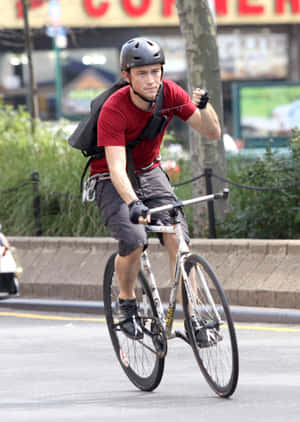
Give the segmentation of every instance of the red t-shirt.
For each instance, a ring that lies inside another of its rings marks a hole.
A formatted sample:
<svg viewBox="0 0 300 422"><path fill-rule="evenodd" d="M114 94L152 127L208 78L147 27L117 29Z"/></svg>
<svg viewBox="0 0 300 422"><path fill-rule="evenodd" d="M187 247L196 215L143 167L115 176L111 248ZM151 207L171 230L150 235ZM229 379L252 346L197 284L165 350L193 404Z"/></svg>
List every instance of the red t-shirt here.
<svg viewBox="0 0 300 422"><path fill-rule="evenodd" d="M130 95L130 88L129 85L120 89L110 96L103 106L99 115L97 128L98 136L98 146L124 146L130 141L135 139L139 136L153 112L155 107L153 106L152 111L148 112L136 107L131 100ZM162 132L152 141L145 139L140 144L133 148L132 155L135 169L139 169L147 166L155 160L159 154L160 148L165 131L173 116L175 115L185 121L193 114L196 108L188 94L179 86L174 82L163 79L164 95L162 110L172 108L162 113L168 117L167 124ZM102 158L91 162L91 175L108 171L106 159ZM152 167L159 165L157 161ZM185 105L182 107L177 107L181 105Z"/></svg>

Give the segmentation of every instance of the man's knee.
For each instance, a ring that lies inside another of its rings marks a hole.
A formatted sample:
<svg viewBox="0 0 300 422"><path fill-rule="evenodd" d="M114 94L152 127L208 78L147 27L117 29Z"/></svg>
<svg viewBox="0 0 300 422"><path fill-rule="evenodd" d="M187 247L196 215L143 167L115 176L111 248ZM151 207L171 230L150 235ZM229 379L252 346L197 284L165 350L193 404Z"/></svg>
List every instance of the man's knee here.
<svg viewBox="0 0 300 422"><path fill-rule="evenodd" d="M139 247L135 249L128 254L124 255L118 254L123 260L126 259L128 263L133 262L139 259L142 253L144 248L143 247Z"/></svg>
<svg viewBox="0 0 300 422"><path fill-rule="evenodd" d="M130 241L124 241L120 240L119 243L119 250L118 252L120 256L125 257L139 255L141 255L142 251L146 249L147 245L147 238L135 238L137 239L133 239Z"/></svg>
<svg viewBox="0 0 300 422"><path fill-rule="evenodd" d="M177 238L175 234L170 234L164 233L163 240L166 247L168 251L169 255L174 255L176 256L178 249L178 242Z"/></svg>

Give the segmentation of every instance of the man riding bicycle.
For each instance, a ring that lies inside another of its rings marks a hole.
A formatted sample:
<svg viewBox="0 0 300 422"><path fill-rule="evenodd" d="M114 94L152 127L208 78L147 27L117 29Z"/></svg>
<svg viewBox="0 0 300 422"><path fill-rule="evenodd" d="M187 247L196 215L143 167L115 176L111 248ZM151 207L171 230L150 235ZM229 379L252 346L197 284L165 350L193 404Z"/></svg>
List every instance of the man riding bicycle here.
<svg viewBox="0 0 300 422"><path fill-rule="evenodd" d="M175 83L163 78L164 53L158 43L144 38L134 38L124 44L121 51L120 60L122 75L129 84L115 92L104 104L99 115L97 127L98 146L103 146L105 150L105 158L91 161L91 175L97 179L96 190L96 199L103 222L118 241L119 247L115 263L116 274L120 289L120 326L128 336L138 339L143 335L138 323L134 286L139 269L141 252L147 247L147 236L143 223L148 222L147 212L149 208L161 206L177 200L166 174L162 169L159 155L164 133L173 116L176 115L209 140L219 140L221 133L218 118L212 106L208 101L207 91L197 88L193 91L192 98L180 87ZM162 81L163 81L163 113L166 117L166 124L153 140L145 139L132 149L130 160L133 166L133 177L128 175L129 159L126 153L126 145L138 137L153 113ZM173 273L178 246L175 234L163 233L161 241L166 247L168 252L171 277ZM162 212L153 223L171 224L169 212ZM182 211L179 216L183 227L186 241L189 241L188 228Z"/></svg>

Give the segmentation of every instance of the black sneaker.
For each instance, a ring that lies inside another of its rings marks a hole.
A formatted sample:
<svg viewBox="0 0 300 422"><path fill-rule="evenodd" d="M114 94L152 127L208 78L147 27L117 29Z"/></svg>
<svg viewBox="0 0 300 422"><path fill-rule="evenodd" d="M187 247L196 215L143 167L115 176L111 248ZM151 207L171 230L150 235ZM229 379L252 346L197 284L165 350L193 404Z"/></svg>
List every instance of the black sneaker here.
<svg viewBox="0 0 300 422"><path fill-rule="evenodd" d="M120 311L119 316L119 324L122 331L129 337L135 340L139 340L143 338L143 331L140 325L140 320L138 314L138 309L136 299L119 299L119 307Z"/></svg>
<svg viewBox="0 0 300 422"><path fill-rule="evenodd" d="M208 331L206 328L202 327L197 327L197 325L196 321L194 317L192 317L191 320L192 325L194 329L195 335L199 348L206 348L211 346L212 345L208 337ZM185 320L184 323L186 334L186 336L189 340L189 337L187 329L187 324Z"/></svg>

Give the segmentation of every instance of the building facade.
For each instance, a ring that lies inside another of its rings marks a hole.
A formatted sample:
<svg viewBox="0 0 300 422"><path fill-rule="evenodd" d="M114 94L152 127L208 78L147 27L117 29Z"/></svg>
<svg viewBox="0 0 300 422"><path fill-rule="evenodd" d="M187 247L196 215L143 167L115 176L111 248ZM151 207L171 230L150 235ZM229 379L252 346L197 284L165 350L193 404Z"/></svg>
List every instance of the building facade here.
<svg viewBox="0 0 300 422"><path fill-rule="evenodd" d="M186 85L186 66L184 41L180 32L175 0L31 0L28 14L30 26L32 30L34 49L33 58L35 78L38 86L39 110L42 119L54 119L62 115L71 118L84 114L88 111L90 100L100 91L104 89L119 77L119 53L121 45L131 37L146 36L155 39L161 43L165 51L167 63L165 68L166 76ZM231 134L234 129L234 87L240 84L265 84L296 83L300 81L300 0L210 0L216 16L221 76L223 83L224 115L225 125ZM27 102L29 78L27 58L24 48L24 24L22 0L0 0L0 91L5 101L15 105Z"/></svg>

